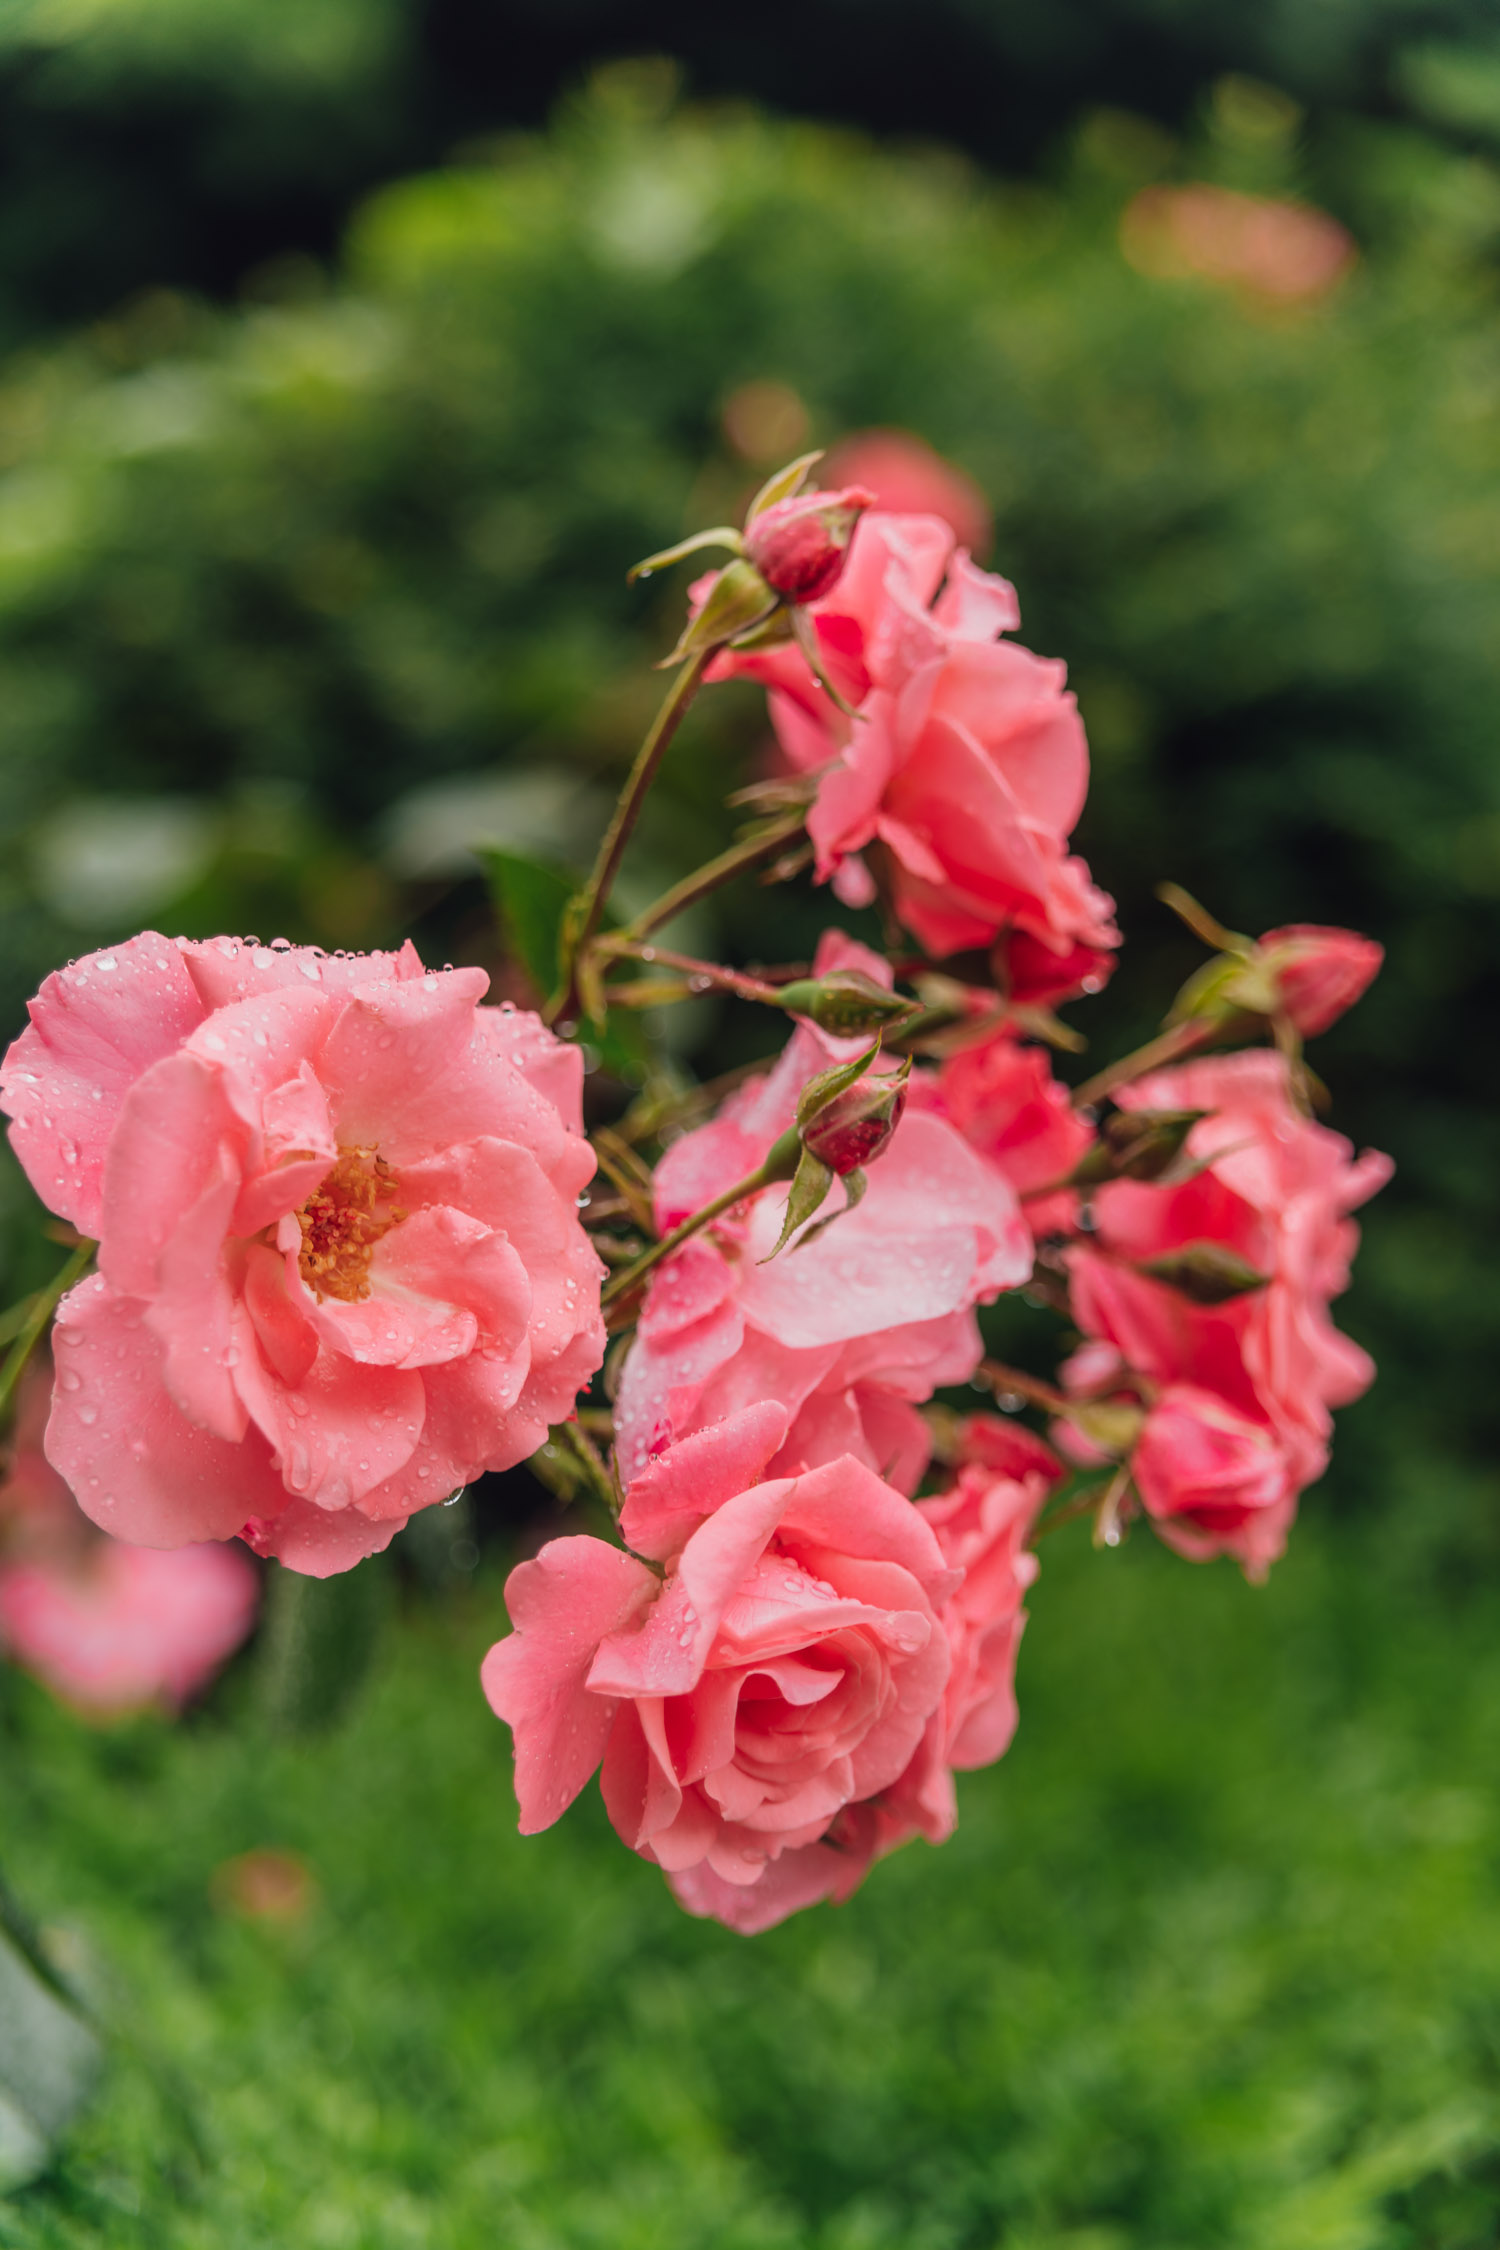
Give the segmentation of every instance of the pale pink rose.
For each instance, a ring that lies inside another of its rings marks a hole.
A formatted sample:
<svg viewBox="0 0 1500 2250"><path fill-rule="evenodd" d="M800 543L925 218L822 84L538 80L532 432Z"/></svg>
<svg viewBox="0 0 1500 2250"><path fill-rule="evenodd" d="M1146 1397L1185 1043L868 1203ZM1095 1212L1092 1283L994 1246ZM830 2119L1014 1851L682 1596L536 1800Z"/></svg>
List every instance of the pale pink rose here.
<svg viewBox="0 0 1500 2250"><path fill-rule="evenodd" d="M794 1245L766 1264L781 1227L787 1190L770 1187L688 1243L654 1276L618 1389L617 1456L627 1483L660 1447L765 1398L785 1405L792 1424L772 1473L790 1474L849 1453L904 1490L914 1489L930 1453L930 1434L915 1408L939 1386L968 1380L982 1353L973 1307L1028 1279L1033 1249L1013 1191L1001 1173L975 1153L946 1120L914 1099L871 1169L865 1199L806 1246ZM800 1024L772 1073L735 1092L715 1119L673 1143L656 1169L657 1222L666 1230L754 1168L793 1119L799 1090L817 1071L860 1053L863 1041L835 1039ZM835 932L818 947L817 974L852 966L890 985L890 965Z"/></svg>
<svg viewBox="0 0 1500 2250"><path fill-rule="evenodd" d="M258 1601L257 1574L242 1550L197 1546L166 1553L131 1548L102 1536L89 1524L41 1449L51 1396L51 1367L44 1355L30 1364L21 1379L10 1462L0 1492L0 1650L78 1710L101 1718L157 1704L175 1708L202 1688L250 1631Z"/></svg>
<svg viewBox="0 0 1500 2250"><path fill-rule="evenodd" d="M1094 1135L1073 1107L1068 1089L1055 1079L1047 1051L1002 1029L944 1059L936 1082L943 1112L972 1145L996 1164L1020 1195L1032 1197L1021 1208L1034 1235L1070 1229L1076 1213L1077 1196L1071 1189L1044 1196L1035 1193L1067 1178L1091 1144Z"/></svg>
<svg viewBox="0 0 1500 2250"><path fill-rule="evenodd" d="M512 1573L505 1591L515 1630L484 1659L483 1685L494 1710L513 1727L521 1832L533 1833L556 1820L602 1762L601 1787L612 1823L629 1846L664 1869L683 1904L748 1931L766 1927L816 1898L848 1895L868 1867L877 1824L860 1813L904 1774L943 1695L950 1655L939 1612L954 1583L931 1528L902 1496L847 1456L797 1476L765 1479L766 1464L785 1444L786 1412L767 1401L674 1446L630 1487L620 1524L634 1555L581 1536L554 1541Z"/></svg>
<svg viewBox="0 0 1500 2250"><path fill-rule="evenodd" d="M1194 1561L1225 1554L1235 1557L1251 1578L1263 1578L1272 1562L1282 1556L1300 1490L1285 1448L1267 1421L1245 1416L1213 1393L1185 1384L1169 1384L1151 1406L1130 1458L1136 1489L1163 1540Z"/></svg>
<svg viewBox="0 0 1500 2250"><path fill-rule="evenodd" d="M1383 948L1376 942L1346 929L1309 925L1291 925L1268 932L1256 943L1257 960L1274 982L1281 1010L1304 1038L1321 1034L1362 996L1383 963Z"/></svg>
<svg viewBox="0 0 1500 2250"><path fill-rule="evenodd" d="M874 513L862 517L834 594L809 609L828 679L859 715L852 719L830 702L795 643L719 658L713 676L752 676L767 684L777 737L794 769L821 774L808 822L819 880L833 880L872 845L883 846L894 910L935 955L999 942L999 971L1020 999L1053 999L1103 983L1117 939L1111 904L1066 845L1083 805L1088 775L1087 743L1063 667L999 637L1020 622L1014 591L1005 581L975 568L938 518Z"/></svg>
<svg viewBox="0 0 1500 2250"><path fill-rule="evenodd" d="M1018 1722L1014 1683L1017 1654L1026 1619L1022 1601L1040 1566L1025 1544L1063 1466L1039 1438L988 1417L973 1417L964 1427L961 1455L949 1490L916 1504L934 1531L945 1560L964 1576L942 1613L953 1656L941 1714L943 1764L960 1771L993 1764L1008 1748Z"/></svg>
<svg viewBox="0 0 1500 2250"><path fill-rule="evenodd" d="M174 1547L238 1533L295 1569L321 1577L384 1547L414 1510L532 1452L601 1361L600 1267L578 1221L574 1200L595 1169L579 1116L581 1059L526 1013L477 1006L489 980L478 968L428 973L414 953L346 957L224 939L198 944L147 934L49 977L0 1073L14 1147L43 1200L99 1243L99 1272L64 1299L54 1332L59 1371L46 1451L95 1522L141 1546Z"/></svg>
<svg viewBox="0 0 1500 2250"><path fill-rule="evenodd" d="M871 429L848 435L833 450L822 467L831 481L860 483L875 494L871 504L887 514L936 516L947 523L960 547L981 555L989 549L993 534L992 514L983 492L970 478L915 434L897 429Z"/></svg>
<svg viewBox="0 0 1500 2250"><path fill-rule="evenodd" d="M1356 1159L1346 1139L1305 1117L1290 1098L1286 1064L1275 1052L1257 1050L1174 1066L1119 1090L1115 1098L1125 1108L1201 1109L1211 1113L1191 1129L1185 1153L1205 1168L1174 1187L1121 1180L1099 1188L1093 1199L1097 1234L1069 1251L1073 1314L1084 1334L1114 1345L1126 1367L1152 1385L1185 1384L1213 1393L1250 1422L1268 1425L1283 1448L1297 1490L1317 1479L1326 1464L1332 1409L1360 1397L1375 1372L1367 1355L1332 1324L1328 1302L1345 1288L1358 1235L1350 1214L1390 1177L1390 1159L1371 1151ZM1198 1244L1218 1245L1267 1278L1266 1285L1213 1305L1197 1304L1177 1288L1135 1270L1141 1263Z"/></svg>

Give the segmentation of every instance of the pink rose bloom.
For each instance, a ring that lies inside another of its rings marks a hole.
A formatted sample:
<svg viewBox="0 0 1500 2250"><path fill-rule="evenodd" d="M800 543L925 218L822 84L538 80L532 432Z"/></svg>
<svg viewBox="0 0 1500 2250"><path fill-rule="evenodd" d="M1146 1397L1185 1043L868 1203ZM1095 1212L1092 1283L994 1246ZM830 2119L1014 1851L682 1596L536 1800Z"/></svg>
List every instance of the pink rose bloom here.
<svg viewBox="0 0 1500 2250"><path fill-rule="evenodd" d="M1214 1394L1186 1384L1170 1384L1151 1407L1132 1454L1133 1479L1145 1507L1165 1542L1195 1561L1231 1554L1253 1580L1262 1578L1284 1550L1298 1495L1298 1484L1282 1443L1264 1420L1243 1415Z"/></svg>
<svg viewBox="0 0 1500 2250"><path fill-rule="evenodd" d="M157 1704L176 1709L204 1686L251 1629L259 1597L256 1572L242 1551L214 1545L163 1553L133 1548L103 1537L88 1524L41 1448L51 1394L51 1369L44 1358L30 1364L21 1380L11 1461L0 1494L0 1649L72 1706L90 1716L106 1717Z"/></svg>
<svg viewBox="0 0 1500 2250"><path fill-rule="evenodd" d="M1290 1099L1285 1062L1274 1052L1256 1050L1174 1066L1118 1091L1121 1107L1201 1109L1212 1112L1191 1129L1185 1152L1206 1168L1174 1187L1121 1180L1100 1188L1093 1200L1098 1232L1069 1251L1073 1316L1086 1335L1114 1346L1127 1367L1153 1385L1185 1384L1208 1392L1275 1435L1298 1490L1322 1475L1334 1408L1353 1401L1367 1388L1374 1371L1368 1355L1332 1324L1328 1302L1346 1287L1358 1233L1349 1215L1390 1177L1390 1159L1374 1151L1355 1158L1347 1140L1302 1115ZM1196 1304L1174 1287L1134 1270L1138 1264L1198 1244L1218 1244L1267 1279L1267 1285L1214 1305Z"/></svg>
<svg viewBox="0 0 1500 2250"><path fill-rule="evenodd" d="M1022 1208L1034 1236L1070 1229L1076 1210L1076 1194L1070 1190L1039 1198L1033 1192L1067 1178L1091 1144L1094 1135L1072 1107L1069 1091L1054 1078L1047 1050L1002 1030L945 1058L936 1079L942 1111L972 1145L996 1164L1020 1196L1034 1195Z"/></svg>
<svg viewBox="0 0 1500 2250"><path fill-rule="evenodd" d="M625 1843L666 1871L682 1904L752 1933L821 1898L847 1896L864 1876L877 1840L873 1802L906 1771L943 1696L950 1652L938 1611L953 1582L932 1529L902 1496L847 1456L800 1475L761 1480L785 1440L786 1412L767 1400L676 1445L631 1486L620 1522L624 1539L663 1571L590 1537L556 1539L512 1573L505 1592L515 1631L489 1651L481 1676L493 1709L513 1727L521 1832L533 1833L554 1823L599 1766L608 1815Z"/></svg>
<svg viewBox="0 0 1500 2250"><path fill-rule="evenodd" d="M1302 1036L1313 1037L1325 1031L1360 998L1378 972L1385 955L1377 942L1345 929L1308 925L1291 925L1268 932L1256 942L1257 959L1273 978L1283 1012Z"/></svg>
<svg viewBox="0 0 1500 2250"><path fill-rule="evenodd" d="M413 1511L533 1451L601 1361L600 1267L577 1218L574 1199L595 1168L579 1115L581 1058L525 1013L477 1006L489 980L480 969L426 973L414 951L349 957L221 939L199 944L146 934L49 977L0 1073L14 1148L43 1201L99 1243L98 1272L62 1301L54 1334L59 1371L46 1451L95 1523L139 1545L170 1548L239 1533L292 1568L322 1577L384 1547Z"/></svg>
<svg viewBox="0 0 1500 2250"><path fill-rule="evenodd" d="M862 516L834 593L809 609L829 680L860 715L851 720L826 697L796 644L719 658L712 676L745 675L765 681L777 736L794 769L822 774L808 820L819 880L838 880L839 893L856 904L868 891L868 876L849 884L850 867L871 843L884 846L895 911L934 955L1015 939L1016 971L1000 966L1019 997L1053 998L1102 982L1117 938L1111 902L1066 847L1087 793L1088 752L1074 697L1065 690L1065 667L997 637L1020 622L1014 591L1004 580L975 568L938 518L877 513Z"/></svg>
<svg viewBox="0 0 1500 2250"><path fill-rule="evenodd" d="M968 1380L982 1353L973 1307L1029 1278L1033 1249L1013 1191L1000 1171L979 1157L946 1119L913 1100L869 1172L865 1199L806 1246L795 1245L765 1264L780 1232L787 1190L769 1187L683 1246L654 1276L620 1383L616 1407L617 1457L627 1483L664 1446L765 1398L782 1402L792 1421L772 1474L788 1475L849 1454L905 1491L913 1490L930 1456L930 1435L915 1407L942 1385ZM815 1072L859 1053L864 1042L831 1038L802 1023L770 1075L735 1092L715 1119L673 1143L656 1169L656 1216L664 1231L753 1169L794 1118L797 1095ZM816 974L856 967L890 986L890 965L835 932L817 949ZM835 1186L825 1208L840 1209Z"/></svg>
<svg viewBox="0 0 1500 2250"><path fill-rule="evenodd" d="M997 1761L1009 1747L1018 1718L1014 1684L1017 1655L1026 1620L1023 1597L1039 1572L1038 1560L1025 1546L1038 1516L1063 1467L1047 1446L1024 1428L1008 1426L988 1417L974 1417L965 1425L961 1455L950 1490L916 1504L934 1532L945 1560L964 1575L943 1613L953 1659L940 1715L930 1732L938 1734L941 1763L946 1769L973 1770Z"/></svg>

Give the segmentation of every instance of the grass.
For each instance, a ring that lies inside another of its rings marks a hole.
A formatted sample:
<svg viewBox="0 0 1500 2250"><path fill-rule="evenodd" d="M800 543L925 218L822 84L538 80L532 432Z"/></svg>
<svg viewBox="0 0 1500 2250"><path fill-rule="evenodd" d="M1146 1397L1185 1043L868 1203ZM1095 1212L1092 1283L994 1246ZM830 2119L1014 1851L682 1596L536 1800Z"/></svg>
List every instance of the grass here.
<svg viewBox="0 0 1500 2250"><path fill-rule="evenodd" d="M749 1943L678 1913L656 1875L613 1841L594 1793L543 1839L515 1836L506 1737L478 1698L474 1666L501 1618L498 1574L446 1605L412 1596L366 1694L338 1732L307 1744L274 1739L254 1722L243 1675L186 1724L91 1734L16 1679L3 1699L0 1838L9 1875L35 1909L79 1934L131 2040L53 2174L0 2208L0 2244L31 2250L493 2250L801 2250L1480 2250L1500 2216L1500 1814L1492 1778L1500 1721L1500 1592L1405 1583L1370 1534L1309 1524L1266 1591L1176 1562L1143 1540L1098 1558L1080 1541L1048 1555L1022 1660L1022 1732L1003 1766L963 1782L960 1835L941 1853L916 1845L877 1871L858 1898ZM214 1869L257 1845L305 1855L318 1903L293 1925L241 1920L214 1905Z"/></svg>

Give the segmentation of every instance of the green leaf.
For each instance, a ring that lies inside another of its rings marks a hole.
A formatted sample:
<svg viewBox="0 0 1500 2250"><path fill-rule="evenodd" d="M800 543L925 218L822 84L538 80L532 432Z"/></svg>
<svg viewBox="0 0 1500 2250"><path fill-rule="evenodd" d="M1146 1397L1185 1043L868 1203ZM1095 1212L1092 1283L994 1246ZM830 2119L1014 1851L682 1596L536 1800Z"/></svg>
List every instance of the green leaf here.
<svg viewBox="0 0 1500 2250"><path fill-rule="evenodd" d="M577 886L574 877L558 865L491 848L480 848L477 853L485 870L495 911L506 946L525 969L543 1000L551 994L560 974L559 937L565 910Z"/></svg>
<svg viewBox="0 0 1500 2250"><path fill-rule="evenodd" d="M1215 1306L1267 1286L1269 1278L1225 1246L1215 1241L1198 1241L1137 1263L1136 1270L1177 1290L1198 1305Z"/></svg>
<svg viewBox="0 0 1500 2250"><path fill-rule="evenodd" d="M100 2045L95 2035L4 1926L0 1926L0 2195L35 2179L46 2167L61 2136L91 2093L100 2062Z"/></svg>

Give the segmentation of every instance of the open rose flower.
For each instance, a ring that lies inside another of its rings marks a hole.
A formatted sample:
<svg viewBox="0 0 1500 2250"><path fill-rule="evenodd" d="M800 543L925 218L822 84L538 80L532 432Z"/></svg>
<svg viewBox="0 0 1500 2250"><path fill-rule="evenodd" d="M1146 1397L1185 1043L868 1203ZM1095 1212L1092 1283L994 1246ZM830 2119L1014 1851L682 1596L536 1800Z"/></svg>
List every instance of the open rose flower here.
<svg viewBox="0 0 1500 2250"><path fill-rule="evenodd" d="M1186 1383L1167 1386L1149 1409L1130 1458L1136 1489L1163 1540L1191 1559L1202 1560L1225 1553L1235 1556L1250 1577L1259 1579L1282 1553L1298 1497L1298 1484L1284 1445L1266 1421L1241 1414L1221 1398Z"/></svg>
<svg viewBox="0 0 1500 2250"><path fill-rule="evenodd" d="M478 1005L489 980L478 968L427 973L414 951L349 957L241 941L173 942L149 933L49 977L0 1073L14 1148L42 1199L99 1244L98 1271L63 1300L54 1334L59 1373L46 1451L95 1523L141 1546L170 1547L237 1534L301 1572L326 1576L385 1546L413 1511L532 1453L601 1360L600 1268L578 1221L574 1201L595 1167L579 1118L581 1059L528 1015Z"/></svg>
<svg viewBox="0 0 1500 2250"><path fill-rule="evenodd" d="M257 1574L243 1550L210 1544L163 1552L131 1547L100 1534L88 1523L41 1448L51 1395L51 1369L45 1358L33 1362L22 1378L10 1464L0 1491L0 1652L41 1680L57 1696L90 1717L105 1718L156 1705L174 1709L200 1691L250 1632L258 1602Z"/></svg>
<svg viewBox="0 0 1500 2250"><path fill-rule="evenodd" d="M1047 1051L1003 1029L952 1054L940 1066L936 1085L942 1111L972 1145L995 1163L1019 1194L1027 1223L1035 1235L1069 1227L1076 1210L1076 1194L1066 1188L1048 1196L1036 1193L1065 1179L1089 1147L1094 1135L1072 1106L1068 1089L1054 1078Z"/></svg>
<svg viewBox="0 0 1500 2250"><path fill-rule="evenodd" d="M646 1563L590 1537L557 1539L513 1572L505 1590L515 1630L486 1656L482 1679L493 1709L513 1727L521 1831L530 1834L555 1822L602 1762L601 1787L612 1823L629 1846L665 1869L682 1904L750 1933L824 1897L846 1897L864 1876L877 1841L877 1801L907 1770L944 1693L950 1654L939 1611L954 1582L932 1528L903 1497L847 1456L800 1475L765 1479L766 1464L785 1442L786 1412L767 1401L674 1446L630 1488L620 1526L633 1549L664 1567L660 1577Z"/></svg>
<svg viewBox="0 0 1500 2250"><path fill-rule="evenodd" d="M714 676L745 675L765 681L778 740L795 769L820 775L808 822L818 873L853 904L870 895L859 857L872 844L883 846L895 912L936 956L1000 941L1000 972L1019 999L1055 999L1102 983L1118 940L1111 904L1066 845L1083 807L1088 775L1087 743L1063 666L998 637L1020 623L1014 591L1006 581L974 567L940 518L876 512L861 517L842 576L826 600L808 609L827 679L859 715L851 720L824 694L800 649L790 644L720 657Z"/></svg>
<svg viewBox="0 0 1500 2250"><path fill-rule="evenodd" d="M1390 1177L1390 1159L1374 1151L1356 1157L1346 1139L1305 1117L1290 1098L1286 1063L1274 1052L1259 1050L1174 1066L1119 1090L1115 1098L1123 1108L1204 1110L1185 1142L1185 1155L1202 1169L1172 1187L1118 1179L1094 1194L1095 1235L1068 1252L1073 1317L1086 1335L1112 1347L1149 1388L1182 1384L1212 1395L1274 1439L1295 1493L1317 1479L1326 1465L1332 1409L1360 1397L1374 1375L1368 1355L1333 1325L1328 1303L1346 1287L1358 1230L1349 1215ZM1209 1303L1140 1269L1148 1262L1201 1254L1226 1254L1260 1285ZM1155 1442L1149 1476L1162 1495L1172 1488ZM1277 1502L1265 1518L1283 1531L1291 1513Z"/></svg>
<svg viewBox="0 0 1500 2250"><path fill-rule="evenodd" d="M804 1247L796 1243L766 1263L781 1228L787 1190L768 1188L682 1247L655 1275L622 1376L616 1408L617 1454L627 1482L639 1474L653 1452L760 1399L781 1400L793 1419L775 1475L812 1467L848 1452L905 1491L914 1489L930 1454L929 1434L915 1407L939 1386L967 1380L982 1354L973 1307L1029 1278L1032 1245L1010 1184L941 1117L913 1099L870 1171L864 1200ZM802 1024L770 1074L733 1094L716 1119L675 1141L656 1170L657 1217L665 1231L754 1168L793 1119L798 1093L817 1071L858 1054L862 1041L833 1039ZM856 967L890 985L890 965L834 932L819 945L816 972Z"/></svg>
<svg viewBox="0 0 1500 2250"><path fill-rule="evenodd" d="M954 1831L957 1813L953 1774L993 1764L1008 1750L1018 1722L1014 1671L1027 1616L1022 1603L1040 1567L1025 1543L1063 1466L1051 1449L1025 1428L977 1415L964 1423L951 1483L945 1491L917 1503L955 1577L954 1589L941 1610L950 1650L950 1670L942 1702L931 1718L909 1767L872 1811L870 1844L878 1857L916 1835L938 1844Z"/></svg>

